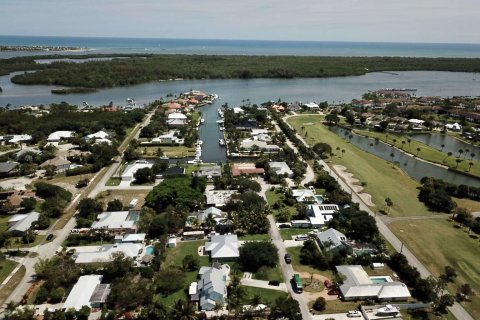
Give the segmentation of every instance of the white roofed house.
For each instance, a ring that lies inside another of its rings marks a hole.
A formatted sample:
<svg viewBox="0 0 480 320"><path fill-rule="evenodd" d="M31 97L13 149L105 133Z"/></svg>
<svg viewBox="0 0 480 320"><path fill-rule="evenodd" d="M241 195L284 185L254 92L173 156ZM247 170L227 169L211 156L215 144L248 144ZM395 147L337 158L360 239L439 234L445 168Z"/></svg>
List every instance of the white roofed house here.
<svg viewBox="0 0 480 320"><path fill-rule="evenodd" d="M89 140L96 139L108 139L110 138L110 134L102 130L95 133L91 134L90 134L85 137L85 139L89 141Z"/></svg>
<svg viewBox="0 0 480 320"><path fill-rule="evenodd" d="M270 169L278 175L284 175L286 174L289 178L293 177L293 172L287 164L286 162L269 162L268 164L270 168Z"/></svg>
<svg viewBox="0 0 480 320"><path fill-rule="evenodd" d="M228 234L226 235L214 235L211 237L211 241L205 243L204 251L209 254L211 261L236 261L239 257L239 244L238 240L237 235L233 234Z"/></svg>
<svg viewBox="0 0 480 320"><path fill-rule="evenodd" d="M116 243L114 244L107 244L100 247L96 246L86 247L82 247L82 251L75 254L75 263L80 264L98 263L102 263L109 262L114 260L114 254L122 252L125 257L133 258L131 259L135 260L141 255L141 251L144 247L144 245L139 243Z"/></svg>
<svg viewBox="0 0 480 320"><path fill-rule="evenodd" d="M230 200L233 195L238 193L238 191L236 190L206 190L206 201L207 205L211 206L220 207L225 206L228 201Z"/></svg>
<svg viewBox="0 0 480 320"><path fill-rule="evenodd" d="M23 134L19 135L9 135L3 136L3 138L2 140L9 144L19 144L23 142L31 141L32 140L32 136L27 134Z"/></svg>
<svg viewBox="0 0 480 320"><path fill-rule="evenodd" d="M130 164L126 167L121 176L121 180L124 181L133 181L134 179L134 175L139 169L146 168L152 168L153 164L145 160L138 160L131 164Z"/></svg>
<svg viewBox="0 0 480 320"><path fill-rule="evenodd" d="M50 134L47 139L48 142L59 142L59 141L68 139L72 137L73 137L74 133L71 131L57 131Z"/></svg>
<svg viewBox="0 0 480 320"><path fill-rule="evenodd" d="M229 265L221 265L215 264L211 267L202 267L199 272L200 279L197 285L196 291L195 293L192 287L189 292L193 301L198 301L200 310L209 311L214 310L216 303L225 304L227 295L227 284L230 271Z"/></svg>
<svg viewBox="0 0 480 320"><path fill-rule="evenodd" d="M320 109L319 105L313 102L310 102L304 105L307 109L312 110L318 110Z"/></svg>
<svg viewBox="0 0 480 320"><path fill-rule="evenodd" d="M40 213L34 211L27 214L17 214L12 217L8 220L8 232L10 232L15 235L21 236L25 234L29 229L31 229L33 223L37 221L39 219Z"/></svg>
<svg viewBox="0 0 480 320"><path fill-rule="evenodd" d="M268 153L273 153L278 152L282 149L279 146L271 144L266 143L268 142L251 139L244 139L240 144L240 148L241 150L250 152L251 151L258 151L258 152L262 151Z"/></svg>
<svg viewBox="0 0 480 320"><path fill-rule="evenodd" d="M334 204L312 204L308 205L307 214L311 224L313 228L317 228L323 226L331 220L332 220L334 215L338 213L339 209L338 205Z"/></svg>
<svg viewBox="0 0 480 320"><path fill-rule="evenodd" d="M113 212L103 212L97 216L97 221L93 222L91 229L106 229L109 231L116 233L135 233L137 228L136 223L140 213L132 211L115 211Z"/></svg>
<svg viewBox="0 0 480 320"><path fill-rule="evenodd" d="M154 143L163 144L182 144L184 143L184 139L177 136L178 135L178 131L171 131L169 132L161 135L152 139L150 142L154 144Z"/></svg>
<svg viewBox="0 0 480 320"><path fill-rule="evenodd" d="M100 307L105 303L110 291L110 285L101 283L103 276L101 275L86 275L80 277L72 289L63 305L62 310L65 311L72 309L79 311L84 306L91 308L96 308Z"/></svg>
<svg viewBox="0 0 480 320"><path fill-rule="evenodd" d="M315 191L314 190L306 189L292 189L292 195L296 200L298 202L303 202L312 203L316 201L315 195Z"/></svg>
<svg viewBox="0 0 480 320"><path fill-rule="evenodd" d="M402 282L394 281L388 276L380 276L370 277L364 270L362 266L358 265L340 265L342 266L335 266L338 273L344 276L344 281L339 287L341 294L343 300L364 300L371 299L379 301L404 301L411 297L410 293L406 285Z"/></svg>
<svg viewBox="0 0 480 320"><path fill-rule="evenodd" d="M178 113L174 112L176 113L171 113L168 115L167 122L168 126L171 127L176 128L185 126L187 123L187 116L181 113Z"/></svg>

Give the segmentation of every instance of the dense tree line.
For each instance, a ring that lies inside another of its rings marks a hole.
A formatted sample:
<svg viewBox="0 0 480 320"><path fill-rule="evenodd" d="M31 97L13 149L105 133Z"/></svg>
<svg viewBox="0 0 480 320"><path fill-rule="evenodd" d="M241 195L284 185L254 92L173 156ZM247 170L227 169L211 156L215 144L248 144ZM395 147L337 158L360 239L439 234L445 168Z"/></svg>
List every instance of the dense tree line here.
<svg viewBox="0 0 480 320"><path fill-rule="evenodd" d="M234 224L234 227L237 233L260 234L269 232L269 223L267 217L269 212L268 209L267 204L261 196L251 190L238 195L234 195L230 201L225 205L224 209L229 215Z"/></svg>
<svg viewBox="0 0 480 320"><path fill-rule="evenodd" d="M467 185L458 185L439 179L428 177L426 177L421 180L421 183L425 185L425 184L432 185L437 189L443 189L449 195L453 197L462 198L467 198L476 201L480 201L480 187L476 187Z"/></svg>
<svg viewBox="0 0 480 320"><path fill-rule="evenodd" d="M318 157L312 149L307 147L296 135L296 131L293 129L284 121L277 116L277 122L280 128L291 142L297 147L300 153L305 160L308 160L317 159Z"/></svg>
<svg viewBox="0 0 480 320"><path fill-rule="evenodd" d="M428 208L432 210L441 212L450 213L456 206L456 204L451 197L451 194L455 192L459 189L454 185L450 184L443 181L432 178L423 178L421 181L422 185L418 196L419 200L424 203ZM468 191L469 187L465 186ZM473 189L479 189L477 188L472 188Z"/></svg>
<svg viewBox="0 0 480 320"><path fill-rule="evenodd" d="M57 218L62 215L64 210L70 202L73 195L68 191L61 187L43 182L35 182L36 196L37 196L46 200L41 204L42 214L46 215L49 218Z"/></svg>
<svg viewBox="0 0 480 320"><path fill-rule="evenodd" d="M399 71L420 70L480 72L480 59L454 58L416 58L394 57L312 57L276 56L223 56L201 55L153 55L144 57L133 57L126 59L116 59L109 61L93 61L77 64L73 63L57 62L46 65L41 64L37 65L33 62L33 58L20 58L4 59L0 72L4 74L12 71L31 70L38 70L37 72L21 74L12 78L13 83L24 84L34 84L63 85L75 87L88 87L93 88L129 85L164 79L179 78L191 79L260 78L326 77L354 75L361 75L369 72L395 70Z"/></svg>
<svg viewBox="0 0 480 320"><path fill-rule="evenodd" d="M331 202L340 205L338 206L343 206L347 205L352 206L354 205L351 199L350 194L343 190L338 182L325 171L321 170L318 174L318 176L313 185L317 188L326 190L325 195Z"/></svg>

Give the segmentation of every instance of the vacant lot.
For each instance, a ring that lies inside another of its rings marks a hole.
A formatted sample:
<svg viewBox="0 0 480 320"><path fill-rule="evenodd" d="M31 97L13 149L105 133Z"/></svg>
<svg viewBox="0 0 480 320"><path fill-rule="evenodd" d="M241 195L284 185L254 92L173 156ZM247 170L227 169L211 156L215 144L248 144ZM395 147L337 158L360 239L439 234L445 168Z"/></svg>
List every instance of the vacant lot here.
<svg viewBox="0 0 480 320"><path fill-rule="evenodd" d="M449 265L456 269L458 276L454 284L449 287L451 293L455 294L457 286L468 282L477 293L473 298L472 302L465 304L466 309L472 314L480 314L480 279L479 267L480 261L479 240L470 237L466 230L455 228L455 223L442 219L427 219L429 220L401 221L394 222L389 225L391 229L419 259L433 275L438 276L443 273L445 266Z"/></svg>
<svg viewBox="0 0 480 320"><path fill-rule="evenodd" d="M100 193L96 198L106 204L110 201L116 199L122 201L124 207L128 207L129 204L133 198L137 198L139 200L137 204L134 209L138 210L143 206L145 198L149 191L150 190L109 190Z"/></svg>
<svg viewBox="0 0 480 320"><path fill-rule="evenodd" d="M364 187L366 192L370 194L376 206L373 210L380 210L384 208L385 204L385 198L389 197L393 202L393 206L390 210L390 215L395 216L410 216L429 215L433 214L422 203L417 200L419 184L400 169L389 162L364 151L356 147L329 130L321 122L324 116L318 116L311 115L307 116L292 117L287 121L303 136L307 133L306 141L311 145L320 142L328 143L334 151L338 148L345 150L345 154L337 151L337 154L329 159L332 163L343 165L361 182L367 183Z"/></svg>
<svg viewBox="0 0 480 320"><path fill-rule="evenodd" d="M257 295L261 297L261 303L272 307L276 299L287 296L287 293L281 291L252 287L244 286L245 296L241 299L241 303L245 305L250 304L254 296Z"/></svg>

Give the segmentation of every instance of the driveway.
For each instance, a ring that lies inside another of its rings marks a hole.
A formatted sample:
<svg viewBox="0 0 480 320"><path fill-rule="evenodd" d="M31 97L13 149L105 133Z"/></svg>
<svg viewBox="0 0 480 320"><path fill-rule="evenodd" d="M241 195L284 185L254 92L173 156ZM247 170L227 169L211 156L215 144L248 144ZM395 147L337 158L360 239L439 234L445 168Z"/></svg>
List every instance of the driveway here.
<svg viewBox="0 0 480 320"><path fill-rule="evenodd" d="M31 184L33 180L29 178L25 177L17 177L19 178L15 178L6 180L0 182L0 187L4 189L27 190L25 186Z"/></svg>
<svg viewBox="0 0 480 320"><path fill-rule="evenodd" d="M339 313L335 314L329 314L315 315L313 316L313 320L324 320L328 319L343 320L353 320L355 319L360 320L365 320L365 319L362 314L360 317L350 318L349 316L348 318L346 313Z"/></svg>
<svg viewBox="0 0 480 320"><path fill-rule="evenodd" d="M285 283L281 283L277 286L269 285L269 281L259 280L250 278L252 277L251 273L246 272L241 280L241 284L245 286L248 286L262 288L266 289L275 290L286 292L288 292L287 287Z"/></svg>

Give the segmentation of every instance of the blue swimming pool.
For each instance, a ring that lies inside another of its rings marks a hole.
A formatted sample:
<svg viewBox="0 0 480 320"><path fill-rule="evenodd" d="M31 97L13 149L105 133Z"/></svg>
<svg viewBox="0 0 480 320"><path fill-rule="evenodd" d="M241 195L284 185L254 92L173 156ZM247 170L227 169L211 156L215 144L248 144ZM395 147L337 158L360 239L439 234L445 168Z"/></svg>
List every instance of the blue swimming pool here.
<svg viewBox="0 0 480 320"><path fill-rule="evenodd" d="M316 202L319 204L322 204L324 202L324 198L323 197L319 195L315 195Z"/></svg>
<svg viewBox="0 0 480 320"><path fill-rule="evenodd" d="M370 278L372 282L377 284L380 283L384 283L388 282L388 279L384 277L379 277L377 278Z"/></svg>
<svg viewBox="0 0 480 320"><path fill-rule="evenodd" d="M150 246L146 247L145 251L147 255L153 255L154 251L154 247L153 246Z"/></svg>

